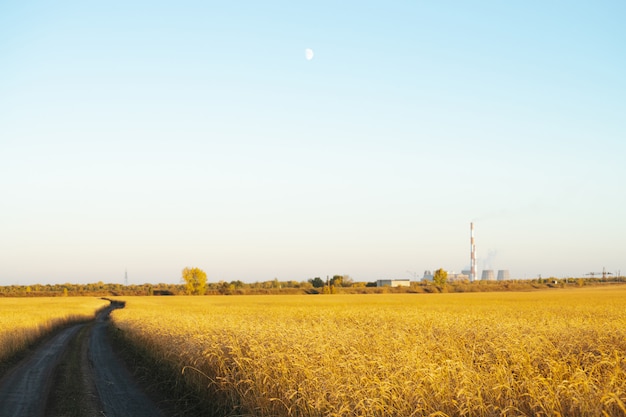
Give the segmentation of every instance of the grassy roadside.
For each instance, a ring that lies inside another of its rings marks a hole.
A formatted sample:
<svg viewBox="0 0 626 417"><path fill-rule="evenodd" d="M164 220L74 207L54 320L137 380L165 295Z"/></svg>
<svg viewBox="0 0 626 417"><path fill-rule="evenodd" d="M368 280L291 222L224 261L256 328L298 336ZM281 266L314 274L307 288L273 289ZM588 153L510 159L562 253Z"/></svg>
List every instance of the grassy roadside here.
<svg viewBox="0 0 626 417"><path fill-rule="evenodd" d="M52 336L50 335L46 335L26 348L5 359L2 361L0 361L0 379L9 371L14 367L22 360L28 356L34 351L42 344Z"/></svg>
<svg viewBox="0 0 626 417"><path fill-rule="evenodd" d="M151 359L149 354L125 338L123 332L112 324L109 328L109 336L113 347L115 351L144 391L168 416L173 417L193 416L200 417L212 417L216 415L210 410L214 409L207 400L199 397L191 389L180 382L180 374L157 364L157 362Z"/></svg>
<svg viewBox="0 0 626 417"><path fill-rule="evenodd" d="M101 299L90 297L62 298L44 297L42 298L0 298L0 376L6 373L21 360L26 357L52 336L67 326L92 320L99 310L105 307L110 303Z"/></svg>
<svg viewBox="0 0 626 417"><path fill-rule="evenodd" d="M23 360L35 352L38 348L44 344L60 331L64 328L85 321L83 320L79 321L69 322L59 326L55 327L47 333L41 336L19 351L1 361L0 362L0 378L1 378L16 366Z"/></svg>

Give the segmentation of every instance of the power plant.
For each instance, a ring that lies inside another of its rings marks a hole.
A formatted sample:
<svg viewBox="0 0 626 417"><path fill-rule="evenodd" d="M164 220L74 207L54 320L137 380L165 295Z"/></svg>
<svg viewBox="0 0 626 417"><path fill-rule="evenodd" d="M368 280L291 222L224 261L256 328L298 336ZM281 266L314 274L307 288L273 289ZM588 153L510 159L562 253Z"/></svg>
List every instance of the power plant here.
<svg viewBox="0 0 626 417"><path fill-rule="evenodd" d="M483 280L487 280L491 281L495 280L494 271L492 270L483 270L481 279Z"/></svg>
<svg viewBox="0 0 626 417"><path fill-rule="evenodd" d="M496 276L495 272L491 267L491 260L496 252L491 250L484 261L484 267L491 269L484 269L481 276L478 275L477 260L477 250L475 236L475 231L474 222L470 222L470 269L468 270L464 269L460 274L448 271L448 281L465 281L469 278L470 282L481 280L490 281L496 281ZM497 271L497 281L511 280L509 269L501 269ZM422 280L433 281L433 274L432 270L425 270ZM417 280L418 278L418 273L412 273Z"/></svg>
<svg viewBox="0 0 626 417"><path fill-rule="evenodd" d="M474 230L474 224L472 221L470 224L470 266L469 277L471 282L478 280L477 267L476 246ZM493 269L486 269L482 271L481 280L497 280ZM506 280L510 280L510 274L509 270L498 270L497 277L498 281Z"/></svg>
<svg viewBox="0 0 626 417"><path fill-rule="evenodd" d="M509 280L510 280L510 274L509 270L498 270L497 279L498 281Z"/></svg>

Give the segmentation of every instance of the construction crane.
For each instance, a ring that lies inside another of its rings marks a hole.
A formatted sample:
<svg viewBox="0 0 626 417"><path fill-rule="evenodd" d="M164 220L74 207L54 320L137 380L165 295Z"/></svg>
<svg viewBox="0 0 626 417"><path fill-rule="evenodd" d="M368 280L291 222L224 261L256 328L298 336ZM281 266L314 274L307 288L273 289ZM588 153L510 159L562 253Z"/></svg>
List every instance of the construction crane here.
<svg viewBox="0 0 626 417"><path fill-rule="evenodd" d="M593 278L597 275L601 275L603 280L607 278L607 275L612 275L612 273L610 272L606 272L606 267L605 269L604 267L602 272L591 272L584 275L588 276L592 276L590 277Z"/></svg>

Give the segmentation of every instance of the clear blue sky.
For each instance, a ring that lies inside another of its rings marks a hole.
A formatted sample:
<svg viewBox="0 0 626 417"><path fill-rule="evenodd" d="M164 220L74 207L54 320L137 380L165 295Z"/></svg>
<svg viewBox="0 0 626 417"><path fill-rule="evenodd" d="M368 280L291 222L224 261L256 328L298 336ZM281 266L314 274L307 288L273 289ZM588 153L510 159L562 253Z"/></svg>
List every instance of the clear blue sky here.
<svg viewBox="0 0 626 417"><path fill-rule="evenodd" d="M317 276L347 274L360 281L402 277L440 267L459 272L469 266L469 222L475 220L479 268L510 269L512 277L575 276L603 270L626 273L626 24L626 1L521 1L286 2L26 1L0 2L0 284L123 282L126 269L130 283L177 282L185 265L204 268L210 281L304 280ZM305 48L314 50L314 59L305 59Z"/></svg>

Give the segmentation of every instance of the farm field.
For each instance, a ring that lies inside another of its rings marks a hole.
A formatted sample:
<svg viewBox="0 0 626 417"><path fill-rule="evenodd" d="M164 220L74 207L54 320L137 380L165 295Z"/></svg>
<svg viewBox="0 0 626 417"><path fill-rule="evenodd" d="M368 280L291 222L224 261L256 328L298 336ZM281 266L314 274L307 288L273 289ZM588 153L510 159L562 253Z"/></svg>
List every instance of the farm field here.
<svg viewBox="0 0 626 417"><path fill-rule="evenodd" d="M185 383L194 393L210 400L215 415L250 416L526 416L626 415L626 287L619 286L516 293L412 294L300 296L163 297L125 297L126 309L114 311L112 318L126 340L139 348L161 369L168 369L180 379L171 385Z"/></svg>
<svg viewBox="0 0 626 417"><path fill-rule="evenodd" d="M41 298L0 298L0 364L16 353L22 350L35 341L63 325L71 322L93 318L96 311L108 305L108 301L92 297L43 297Z"/></svg>

